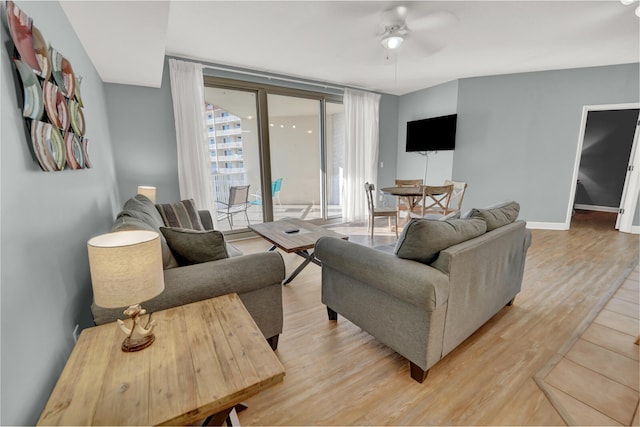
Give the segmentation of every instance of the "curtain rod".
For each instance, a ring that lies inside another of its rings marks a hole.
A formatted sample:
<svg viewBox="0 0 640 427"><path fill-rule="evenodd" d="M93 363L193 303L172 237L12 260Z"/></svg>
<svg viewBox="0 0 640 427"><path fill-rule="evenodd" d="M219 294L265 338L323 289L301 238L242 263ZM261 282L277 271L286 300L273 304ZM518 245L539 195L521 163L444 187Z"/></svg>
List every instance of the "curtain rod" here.
<svg viewBox="0 0 640 427"><path fill-rule="evenodd" d="M258 77L265 78L271 80L273 79L283 81L300 84L315 86L321 87L329 89L344 90L345 87L333 86L334 85L312 82L306 81L298 79L282 77L266 74L235 69L233 68L217 66L207 65L203 64L203 68L236 73Z"/></svg>

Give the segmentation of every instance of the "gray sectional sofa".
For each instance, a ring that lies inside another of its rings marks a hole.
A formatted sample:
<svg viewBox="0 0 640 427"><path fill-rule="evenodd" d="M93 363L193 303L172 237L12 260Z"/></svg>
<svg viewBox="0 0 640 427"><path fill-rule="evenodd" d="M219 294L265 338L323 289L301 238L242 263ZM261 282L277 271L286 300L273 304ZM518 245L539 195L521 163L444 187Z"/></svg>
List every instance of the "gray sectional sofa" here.
<svg viewBox="0 0 640 427"><path fill-rule="evenodd" d="M225 258L216 260L180 266L161 230L166 224L153 202L144 196L138 195L124 203L123 210L117 215L112 231L135 229L153 230L160 233L163 255L165 290L159 295L142 305L149 313L230 293L237 293L259 328L274 350L277 348L278 339L283 327L282 292L282 282L285 276L285 268L282 256L275 251L244 255L229 243L224 243ZM94 302L91 307L95 323L98 325L114 321L122 316L125 307L115 309L99 307ZM209 211L197 211L201 224L205 230L213 230L213 223Z"/></svg>
<svg viewBox="0 0 640 427"><path fill-rule="evenodd" d="M449 219L445 221L414 219L407 225L391 253L334 238L322 238L317 242L315 254L322 262L322 301L327 307L330 320L337 320L337 313L343 316L409 360L412 379L423 382L428 370L504 307L511 304L521 287L526 254L531 241L531 234L524 221L516 221L520 205L513 202L489 209L473 209L467 219Z"/></svg>

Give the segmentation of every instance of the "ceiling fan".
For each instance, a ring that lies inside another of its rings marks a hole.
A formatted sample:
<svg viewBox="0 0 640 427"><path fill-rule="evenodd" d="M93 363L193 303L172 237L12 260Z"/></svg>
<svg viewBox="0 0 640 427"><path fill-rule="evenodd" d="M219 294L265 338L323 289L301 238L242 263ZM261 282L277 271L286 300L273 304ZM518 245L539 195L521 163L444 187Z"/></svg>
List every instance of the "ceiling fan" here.
<svg viewBox="0 0 640 427"><path fill-rule="evenodd" d="M420 44L422 48L432 54L445 46L424 41L417 33L427 31L439 30L454 25L458 20L457 16L451 12L445 10L428 12L422 16L415 19L411 19L407 22L409 11L408 7L402 4L382 12L382 21L381 25L382 31L376 35L380 38L380 42L385 49L392 50L398 48L406 40L411 39L413 44Z"/></svg>

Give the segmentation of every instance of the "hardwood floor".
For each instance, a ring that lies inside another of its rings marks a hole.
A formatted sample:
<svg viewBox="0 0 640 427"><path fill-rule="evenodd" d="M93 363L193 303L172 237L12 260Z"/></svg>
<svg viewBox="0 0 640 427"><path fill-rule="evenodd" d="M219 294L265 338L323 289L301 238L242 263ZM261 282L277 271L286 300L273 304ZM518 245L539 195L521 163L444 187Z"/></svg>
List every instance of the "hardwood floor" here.
<svg viewBox="0 0 640 427"><path fill-rule="evenodd" d="M336 322L328 322L326 308L320 303L320 268L311 264L290 284L283 288L284 310L284 330L276 353L287 370L284 382L257 395L246 402L250 407L238 415L243 425L564 425L563 420L533 378L561 349L611 288L612 284L637 263L639 254L639 236L616 232L605 214L577 212L570 231L533 230L533 242L528 254L522 290L512 307L505 308L431 369L425 383L419 384L410 378L406 360L342 317ZM369 245L365 225L355 227L333 226L333 230L350 235L350 240ZM233 243L245 252L266 250L270 245L260 238ZM396 238L381 221L376 227L374 245L392 242ZM303 258L283 254L289 273Z"/></svg>

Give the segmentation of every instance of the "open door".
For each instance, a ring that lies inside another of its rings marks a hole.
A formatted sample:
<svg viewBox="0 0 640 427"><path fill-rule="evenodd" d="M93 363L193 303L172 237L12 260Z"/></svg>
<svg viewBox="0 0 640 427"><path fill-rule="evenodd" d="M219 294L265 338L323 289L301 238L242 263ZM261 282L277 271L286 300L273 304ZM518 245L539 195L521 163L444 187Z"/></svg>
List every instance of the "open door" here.
<svg viewBox="0 0 640 427"><path fill-rule="evenodd" d="M631 232L633 220L640 190L640 151L636 148L639 136L640 103L635 103L623 104L587 106L583 107L581 128L574 167L574 176L567 215L566 228L570 228L571 215L574 209L581 209L617 213L615 228L625 232Z"/></svg>
<svg viewBox="0 0 640 427"><path fill-rule="evenodd" d="M637 206L638 199L640 191L640 152L638 149L638 141L640 133L640 114L636 121L636 126L631 154L626 176L619 212L616 224L616 228L623 232L631 232L634 217Z"/></svg>

